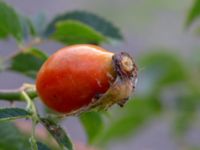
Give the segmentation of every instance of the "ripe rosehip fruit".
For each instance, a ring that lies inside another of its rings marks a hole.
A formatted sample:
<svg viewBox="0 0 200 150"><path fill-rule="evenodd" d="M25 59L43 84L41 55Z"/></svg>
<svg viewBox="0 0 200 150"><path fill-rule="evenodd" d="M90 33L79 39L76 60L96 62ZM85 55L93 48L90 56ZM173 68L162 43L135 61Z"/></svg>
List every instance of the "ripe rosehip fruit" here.
<svg viewBox="0 0 200 150"><path fill-rule="evenodd" d="M116 54L109 52L100 47L93 45L85 44L77 45L69 46L59 50L51 56L49 58L43 65L38 73L36 83L36 87L39 95L42 100L47 106L53 110L58 112L67 114L74 113L74 114L79 113L82 111L97 107L102 108L107 108L113 104L117 103L121 105L125 102L134 89L135 84L135 80L137 76L137 68L134 62L130 56L126 53L122 53Z"/></svg>

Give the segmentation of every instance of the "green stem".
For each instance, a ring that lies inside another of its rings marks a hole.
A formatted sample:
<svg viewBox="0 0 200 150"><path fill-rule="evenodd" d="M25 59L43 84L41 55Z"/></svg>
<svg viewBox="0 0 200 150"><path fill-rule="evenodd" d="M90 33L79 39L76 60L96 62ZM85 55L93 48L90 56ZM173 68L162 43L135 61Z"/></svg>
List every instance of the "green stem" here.
<svg viewBox="0 0 200 150"><path fill-rule="evenodd" d="M30 140L30 142L32 150L38 150L37 143L37 142L35 138L35 132L36 124L33 120L32 127L32 134L29 140Z"/></svg>
<svg viewBox="0 0 200 150"><path fill-rule="evenodd" d="M24 90L31 99L33 99L37 97L37 92L34 86L30 87L32 86L27 87L29 86L26 87L26 85L21 88L14 90L0 90L0 100L15 101L25 101L25 99L22 95L21 90L22 92L22 88L24 88Z"/></svg>
<svg viewBox="0 0 200 150"><path fill-rule="evenodd" d="M27 110L32 113L32 119L34 123L36 123L40 120L39 119L36 107L35 106L35 105L32 100L24 90L21 91L22 97L24 97L25 101L26 99L27 105Z"/></svg>
<svg viewBox="0 0 200 150"><path fill-rule="evenodd" d="M27 93L26 92L25 90L28 88L32 87L33 86L26 85L25 84L21 90L21 93L22 97L26 100L27 104L27 109L30 113L31 111L32 117L31 116L32 120L32 134L30 138L30 141L32 150L38 150L37 143L35 137L35 129L37 124L40 120L39 116L37 112L37 110L34 103Z"/></svg>

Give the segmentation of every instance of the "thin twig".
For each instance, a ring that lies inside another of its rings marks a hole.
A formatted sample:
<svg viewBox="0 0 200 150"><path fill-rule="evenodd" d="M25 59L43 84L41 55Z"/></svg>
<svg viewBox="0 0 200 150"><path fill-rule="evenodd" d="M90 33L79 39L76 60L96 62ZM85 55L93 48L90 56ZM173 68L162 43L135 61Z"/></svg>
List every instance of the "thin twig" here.
<svg viewBox="0 0 200 150"><path fill-rule="evenodd" d="M33 85L28 87L26 84L25 86L23 86L20 88L13 90L1 90L0 88L0 100L13 101L23 101L25 100L21 93L22 89L23 88L27 94L31 99L33 99L37 97L37 93L35 87Z"/></svg>
<svg viewBox="0 0 200 150"><path fill-rule="evenodd" d="M37 45L39 45L45 42L44 41L44 40L38 37L34 38L34 39L30 41L31 42L26 45L22 46L19 47L20 52L21 51L26 51L31 48Z"/></svg>
<svg viewBox="0 0 200 150"><path fill-rule="evenodd" d="M32 86L30 85L24 85L21 89L22 98L23 96L27 103L27 111L31 112L32 116L31 114L32 122L32 134L29 140L30 140L32 150L38 150L37 143L35 137L35 129L38 122L40 121L38 113L36 107L34 103L27 93L24 91L28 88Z"/></svg>
<svg viewBox="0 0 200 150"><path fill-rule="evenodd" d="M45 42L44 39L42 39L38 37L39 38L35 38L30 41L31 42L25 45L19 45L17 50L8 56L3 59L4 62L8 61L12 58L14 57L21 52L24 52L35 46L43 44Z"/></svg>

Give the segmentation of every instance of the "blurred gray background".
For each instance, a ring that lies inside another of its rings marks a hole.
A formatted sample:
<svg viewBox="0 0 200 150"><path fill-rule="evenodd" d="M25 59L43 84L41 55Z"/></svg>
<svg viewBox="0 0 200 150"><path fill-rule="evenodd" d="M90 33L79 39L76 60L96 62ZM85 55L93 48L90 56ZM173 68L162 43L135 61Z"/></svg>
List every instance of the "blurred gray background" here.
<svg viewBox="0 0 200 150"><path fill-rule="evenodd" d="M25 15L33 17L39 13L44 13L47 17L48 22L51 18L56 15L66 11L77 10L85 10L93 12L109 20L118 26L121 30L126 40L113 46L104 45L104 47L108 48L113 51L118 50L126 50L133 54L137 61L137 56L141 55L145 52L162 47L174 51L180 55L184 55L186 56L190 54L190 50L200 47L199 39L195 37L191 31L185 31L184 25L188 10L191 7L192 1L186 0L108 0L70 0L25 0L5 0L16 8L20 12ZM126 138L120 141L111 143L108 149L111 150L176 150L178 149L177 145L171 136L170 124L171 118L166 115L166 117L152 120L150 124L146 125L149 128L144 128L136 133L133 137ZM33 83L34 81L28 78L22 76L16 73L15 74L8 72L4 72L0 74L0 88L16 88L25 82L29 82ZM85 141L85 135L77 119L73 118L66 121L68 122L63 123L66 127L74 141ZM5 42L0 41L0 56L7 57L16 50L16 43L11 39ZM53 43L48 43L40 47L49 53L53 53L63 45ZM193 142L198 144L198 142L200 131L194 130L187 137Z"/></svg>

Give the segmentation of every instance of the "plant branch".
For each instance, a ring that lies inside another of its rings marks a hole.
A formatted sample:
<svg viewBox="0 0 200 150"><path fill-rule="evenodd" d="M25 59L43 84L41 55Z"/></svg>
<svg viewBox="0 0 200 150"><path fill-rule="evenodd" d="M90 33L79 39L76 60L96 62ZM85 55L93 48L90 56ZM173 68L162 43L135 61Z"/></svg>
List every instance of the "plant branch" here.
<svg viewBox="0 0 200 150"><path fill-rule="evenodd" d="M26 92L25 90L28 88L34 88L35 90L35 86L31 85L24 85L21 89L21 93L25 100L26 100L27 104L27 109L30 113L31 111L32 117L31 116L32 120L32 134L29 140L30 140L32 150L38 150L37 143L35 137L35 128L37 124L40 120L38 115L37 110L34 103L27 93Z"/></svg>
<svg viewBox="0 0 200 150"><path fill-rule="evenodd" d="M45 40L41 38L37 37L39 38L35 38L30 41L30 43L29 43L25 45L26 44L20 45L18 45L18 49L13 53L3 59L4 62L7 61L11 60L10 59L18 54L23 51L24 52L35 46L40 45L46 42L45 41Z"/></svg>
<svg viewBox="0 0 200 150"><path fill-rule="evenodd" d="M35 86L33 85L24 84L21 88L13 90L1 90L0 88L0 100L13 101L24 101L25 99L21 92L22 90L23 89L31 99L33 99L37 97L37 92Z"/></svg>
<svg viewBox="0 0 200 150"><path fill-rule="evenodd" d="M37 45L39 45L43 43L44 43L44 39L42 39L38 37L33 39L30 41L31 42L26 45L23 45L19 46L19 50L22 51L26 51L31 48Z"/></svg>

